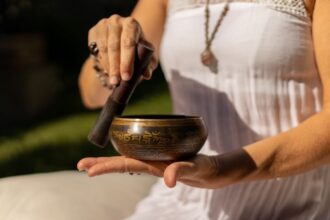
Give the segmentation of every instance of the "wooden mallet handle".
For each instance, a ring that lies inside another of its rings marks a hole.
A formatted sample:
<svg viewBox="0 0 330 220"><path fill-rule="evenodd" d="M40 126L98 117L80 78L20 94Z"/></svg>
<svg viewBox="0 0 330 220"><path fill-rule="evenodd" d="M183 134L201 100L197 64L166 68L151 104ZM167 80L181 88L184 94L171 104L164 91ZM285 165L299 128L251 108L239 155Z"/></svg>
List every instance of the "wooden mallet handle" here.
<svg viewBox="0 0 330 220"><path fill-rule="evenodd" d="M121 80L119 86L114 89L112 93L108 98L93 128L88 136L88 140L95 145L100 147L104 147L108 145L109 141L108 133L113 119L116 115L121 115L125 108L131 96L140 80L143 73L147 70L148 66L151 61L153 52L154 52L153 47L149 43L140 41L137 45L135 56L134 64L134 68L132 77L129 81L125 81Z"/></svg>

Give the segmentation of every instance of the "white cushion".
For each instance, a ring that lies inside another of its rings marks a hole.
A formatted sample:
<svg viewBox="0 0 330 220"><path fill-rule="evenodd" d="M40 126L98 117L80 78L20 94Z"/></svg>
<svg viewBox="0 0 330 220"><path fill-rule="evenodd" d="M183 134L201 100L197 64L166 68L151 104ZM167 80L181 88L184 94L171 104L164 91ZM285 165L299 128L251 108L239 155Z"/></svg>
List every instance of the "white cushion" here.
<svg viewBox="0 0 330 220"><path fill-rule="evenodd" d="M137 202L147 195L151 186L156 180L156 178L146 175L111 174L90 178L85 173L81 173L74 171L64 171L59 172L19 176L0 179L0 220L46 220L89 220L94 219L101 220L105 219L110 220L122 219L132 213Z"/></svg>

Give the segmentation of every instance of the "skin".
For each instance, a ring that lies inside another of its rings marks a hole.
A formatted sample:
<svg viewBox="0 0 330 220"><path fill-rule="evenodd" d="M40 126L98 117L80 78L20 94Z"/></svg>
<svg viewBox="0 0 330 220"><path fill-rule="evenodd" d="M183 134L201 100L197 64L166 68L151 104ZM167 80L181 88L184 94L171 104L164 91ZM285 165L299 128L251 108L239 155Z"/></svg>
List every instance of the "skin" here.
<svg viewBox="0 0 330 220"><path fill-rule="evenodd" d="M146 173L164 178L167 187L174 187L178 181L191 186L205 188L220 188L238 182L292 176L330 163L330 61L330 45L328 41L330 37L330 0L308 0L304 3L312 18L314 46L316 59L323 87L323 107L321 111L306 120L298 126L287 131L225 154L214 156L198 155L189 161L167 162L154 162L140 161L122 156L94 158L85 158L79 161L77 165L78 170L86 170L89 176L95 176L107 173L120 172L127 172ZM159 51L159 45L163 31L166 11L166 2L161 0L140 0L132 16L138 21L146 39L155 45L156 51ZM101 106L103 97L99 99L100 93L95 92L99 86L91 85L93 81L87 82L82 79L80 84L83 98L89 96L93 97L88 101L83 101L90 107ZM130 61L120 62L116 59L116 65L123 79L122 72L131 71ZM88 71L87 67L83 67L81 79L88 73L92 77L91 69ZM121 35L130 34L122 29ZM132 57L128 51L125 56ZM153 13L144 13L146 11Z"/></svg>
<svg viewBox="0 0 330 220"><path fill-rule="evenodd" d="M152 72L158 65L158 61L159 47L163 31L166 15L166 9L167 5L165 0L140 0L133 12L131 17L122 17L118 15L113 15L108 18L100 20L96 25L89 30L88 39L88 46L92 42L96 42L98 46L99 50L98 58L104 70L108 71L109 77L109 83L114 85L118 84L120 80L129 80L131 76L134 62L134 52L136 43L140 40L145 40L150 42L155 48L153 60L148 68L148 72L144 74L144 79L150 79ZM107 88L102 87L92 67L93 63L92 59L87 59L82 67L79 79L79 86L82 99L85 106L91 109L98 108L103 106L107 97L112 93Z"/></svg>

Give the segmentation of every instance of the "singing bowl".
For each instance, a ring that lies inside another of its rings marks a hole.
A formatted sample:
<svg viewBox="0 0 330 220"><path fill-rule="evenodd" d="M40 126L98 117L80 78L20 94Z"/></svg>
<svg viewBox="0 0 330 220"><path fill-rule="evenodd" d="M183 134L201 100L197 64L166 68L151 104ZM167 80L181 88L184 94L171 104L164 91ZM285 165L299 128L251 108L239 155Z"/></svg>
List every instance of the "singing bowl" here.
<svg viewBox="0 0 330 220"><path fill-rule="evenodd" d="M172 161L186 159L195 155L202 147L207 137L207 132L202 118L197 116L173 115L133 115L129 116L118 116L114 118L109 133L110 139L112 144L119 154L140 160L163 161Z"/></svg>

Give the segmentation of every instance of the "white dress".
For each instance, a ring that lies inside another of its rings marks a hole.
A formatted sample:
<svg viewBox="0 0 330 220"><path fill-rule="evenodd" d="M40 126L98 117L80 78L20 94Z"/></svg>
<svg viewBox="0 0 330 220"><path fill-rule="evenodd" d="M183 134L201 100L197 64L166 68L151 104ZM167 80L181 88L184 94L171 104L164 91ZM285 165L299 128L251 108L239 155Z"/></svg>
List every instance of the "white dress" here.
<svg viewBox="0 0 330 220"><path fill-rule="evenodd" d="M175 113L203 116L208 128L209 137L201 152L205 154L221 154L290 129L320 110L322 105L321 99L322 93L321 85L315 61L311 28L311 21L304 6L303 0L261 0L249 1L237 0L230 3L229 10L220 27L212 46L213 51L218 59L218 74L214 74L200 63L200 54L204 48L204 2L196 0L172 0L170 3L161 52L161 63L170 87ZM139 203L135 212L129 219L153 220L192 219L268 219L330 219L330 168L325 166L306 173L286 178L235 184L221 189L213 190L194 188L180 184L173 189L166 188L161 179L153 188L148 197ZM220 0L214 0L210 6L210 30L212 31L225 3Z"/></svg>

